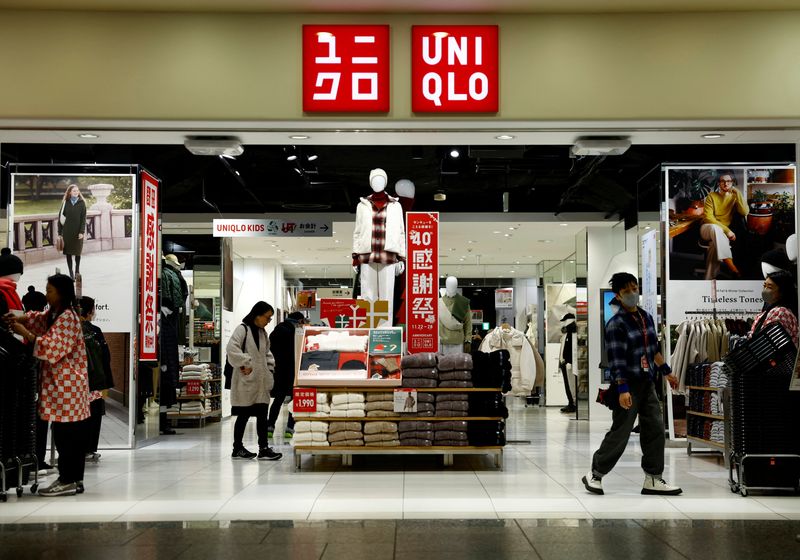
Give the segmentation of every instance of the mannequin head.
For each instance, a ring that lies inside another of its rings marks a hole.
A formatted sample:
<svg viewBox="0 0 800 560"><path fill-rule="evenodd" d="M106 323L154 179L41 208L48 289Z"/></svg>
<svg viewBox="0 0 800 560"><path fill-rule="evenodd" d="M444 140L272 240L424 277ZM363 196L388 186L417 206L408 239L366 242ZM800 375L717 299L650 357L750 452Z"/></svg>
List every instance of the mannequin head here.
<svg viewBox="0 0 800 560"><path fill-rule="evenodd" d="M370 171L369 180L370 185L372 189L375 193L379 193L384 191L388 183L388 177L386 173L383 169L377 168Z"/></svg>
<svg viewBox="0 0 800 560"><path fill-rule="evenodd" d="M798 256L798 249L797 234L792 234L787 238L786 243L786 251L788 259L793 263L797 262Z"/></svg>
<svg viewBox="0 0 800 560"><path fill-rule="evenodd" d="M458 287L458 279L453 276L449 276L446 280L446 296L452 297L456 295Z"/></svg>
<svg viewBox="0 0 800 560"><path fill-rule="evenodd" d="M407 198L415 198L415 186L413 182L407 179L400 179L395 184L395 192L397 196Z"/></svg>

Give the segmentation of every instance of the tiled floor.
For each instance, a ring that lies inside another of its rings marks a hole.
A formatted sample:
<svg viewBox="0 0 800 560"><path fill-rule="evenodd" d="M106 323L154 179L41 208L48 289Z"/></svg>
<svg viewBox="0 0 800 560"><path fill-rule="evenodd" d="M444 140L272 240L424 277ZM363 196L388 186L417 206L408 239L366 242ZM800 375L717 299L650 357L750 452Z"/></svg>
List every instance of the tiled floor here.
<svg viewBox="0 0 800 560"><path fill-rule="evenodd" d="M78 522L99 522L276 520L449 519L625 519L682 522L697 519L800 520L800 498L793 496L753 496L746 498L730 493L723 464L714 457L688 456L684 448L667 449L667 478L683 486L683 496L663 498L639 495L643 476L639 467L640 451L635 436L618 467L604 479L606 496L588 495L580 481L606 426L601 421L594 426L566 418L556 410L524 408L514 400L509 425L509 438L532 442L507 446L504 471L495 470L490 457L456 457L455 467L443 468L438 457L354 457L354 467L341 467L337 458L304 458L302 471L295 472L290 456L278 462L230 461L231 421L210 425L202 430L181 428L182 435L162 438L157 444L134 451L104 451L100 464L87 466L85 495L47 499L27 494L20 500L12 493L8 503L0 504L0 523L28 524ZM289 455L292 449L279 440L275 448ZM255 447L255 434L247 431L251 447ZM669 522L655 527L672 528ZM546 559L546 547L538 552Z"/></svg>

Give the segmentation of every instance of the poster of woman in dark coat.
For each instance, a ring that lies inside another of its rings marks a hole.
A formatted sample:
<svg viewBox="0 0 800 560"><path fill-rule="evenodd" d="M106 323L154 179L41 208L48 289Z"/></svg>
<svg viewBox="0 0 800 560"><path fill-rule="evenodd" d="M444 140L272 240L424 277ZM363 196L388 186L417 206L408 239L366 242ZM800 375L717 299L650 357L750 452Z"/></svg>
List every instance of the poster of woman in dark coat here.
<svg viewBox="0 0 800 560"><path fill-rule="evenodd" d="M86 228L86 202L77 185L73 183L69 185L64 195L57 223L58 236L63 240L63 247L62 252L66 257L70 277L74 279L76 274L80 274L81 255L83 250L83 245ZM73 266L73 256L75 261Z"/></svg>

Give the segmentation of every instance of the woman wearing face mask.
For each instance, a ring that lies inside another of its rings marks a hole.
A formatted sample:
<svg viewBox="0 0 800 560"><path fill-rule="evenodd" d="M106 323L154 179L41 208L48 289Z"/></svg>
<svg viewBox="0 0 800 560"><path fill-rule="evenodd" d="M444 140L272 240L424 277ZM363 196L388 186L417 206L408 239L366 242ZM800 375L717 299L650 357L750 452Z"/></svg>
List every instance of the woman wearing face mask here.
<svg viewBox="0 0 800 560"><path fill-rule="evenodd" d="M794 279L790 273L783 271L779 271L768 274L763 285L762 297L764 301L763 311L758 315L748 336L751 337L756 333L771 323L780 322L791 336L795 346L798 342L798 325L797 314L798 308L797 290Z"/></svg>
<svg viewBox="0 0 800 560"><path fill-rule="evenodd" d="M62 252L66 257L70 277L74 279L76 275L80 273L80 263L86 227L86 214L87 210L85 201L77 184L70 184L64 195L57 222L57 229L58 235L63 241L63 247ZM76 260L73 271L73 256Z"/></svg>

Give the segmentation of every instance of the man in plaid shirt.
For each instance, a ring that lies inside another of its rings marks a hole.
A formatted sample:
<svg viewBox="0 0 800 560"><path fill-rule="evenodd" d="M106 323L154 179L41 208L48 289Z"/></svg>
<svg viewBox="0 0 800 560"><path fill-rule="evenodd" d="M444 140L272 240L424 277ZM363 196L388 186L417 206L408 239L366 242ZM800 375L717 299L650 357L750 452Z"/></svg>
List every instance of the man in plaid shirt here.
<svg viewBox="0 0 800 560"><path fill-rule="evenodd" d="M664 375L672 387L676 387L678 382L659 351L658 338L653 319L647 312L638 307L639 287L636 277L628 273L615 273L611 279L611 288L622 305L617 314L608 321L605 328L606 348L610 370L619 395L619 405L613 409L613 422L600 447L594 454L591 469L582 479L587 491L603 495L602 477L613 469L625 450L637 415L640 419L642 458L641 465L646 475L641 494L668 495L678 495L683 491L678 487L667 484L662 477L664 465L665 432L660 403L655 390L656 385Z"/></svg>

